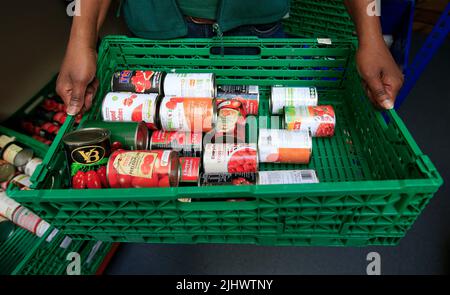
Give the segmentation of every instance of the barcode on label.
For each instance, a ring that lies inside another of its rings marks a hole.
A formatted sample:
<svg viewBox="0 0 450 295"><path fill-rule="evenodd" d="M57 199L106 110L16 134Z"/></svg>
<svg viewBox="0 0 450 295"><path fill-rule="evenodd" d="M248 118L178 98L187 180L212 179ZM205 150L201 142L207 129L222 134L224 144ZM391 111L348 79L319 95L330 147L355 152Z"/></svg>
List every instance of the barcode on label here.
<svg viewBox="0 0 450 295"><path fill-rule="evenodd" d="M316 171L310 170L303 170L299 172L302 180L302 183L314 183L318 182L315 172Z"/></svg>

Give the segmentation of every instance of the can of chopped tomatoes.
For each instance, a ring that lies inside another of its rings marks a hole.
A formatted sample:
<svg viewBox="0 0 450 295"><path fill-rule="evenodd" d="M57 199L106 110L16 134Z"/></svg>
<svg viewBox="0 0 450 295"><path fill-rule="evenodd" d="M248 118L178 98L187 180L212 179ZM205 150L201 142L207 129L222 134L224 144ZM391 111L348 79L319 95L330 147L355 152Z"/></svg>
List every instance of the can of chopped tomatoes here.
<svg viewBox="0 0 450 295"><path fill-rule="evenodd" d="M272 129L259 129L258 145L259 161L266 163L289 163L306 164L310 162L312 151L312 138L308 132L296 132L284 130Z"/></svg>
<svg viewBox="0 0 450 295"><path fill-rule="evenodd" d="M131 151L117 150L110 157L107 166L107 180L111 188L143 188L166 187L177 187L179 183L180 173L180 167L178 154L174 151L166 150L136 151Z"/></svg>
<svg viewBox="0 0 450 295"><path fill-rule="evenodd" d="M145 70L147 71L138 70L134 71L130 70L123 70L114 73L111 82L111 90L114 92L124 92L147 93L155 93L162 94L162 87L165 74L164 72L152 71Z"/></svg>
<svg viewBox="0 0 450 295"><path fill-rule="evenodd" d="M223 173L205 174L201 175L200 186L212 186L233 185L252 185L256 184L257 180L257 174L252 172L246 173Z"/></svg>
<svg viewBox="0 0 450 295"><path fill-rule="evenodd" d="M246 119L246 113L243 105L241 101L235 100L226 100L218 105L218 116L217 123L213 131L212 142L217 143L245 143L246 137L246 131L245 127Z"/></svg>
<svg viewBox="0 0 450 295"><path fill-rule="evenodd" d="M184 132L172 131L156 130L158 131L153 131L151 136L149 139L149 147L151 150L156 149L168 149L173 150L178 152L180 156L189 157L200 157L202 153L203 145L203 133L198 133Z"/></svg>
<svg viewBox="0 0 450 295"><path fill-rule="evenodd" d="M154 93L148 94L124 93L116 92L110 92L104 98L102 106L102 115L104 121L121 122L140 122L142 121L146 123L148 128L155 130L159 129L158 106L160 102L160 98L158 94Z"/></svg>
<svg viewBox="0 0 450 295"><path fill-rule="evenodd" d="M169 97L167 96L162 99L159 111L159 117L162 129L168 131L203 132L211 131L215 126L217 119L217 108L214 99L210 98L197 98Z"/></svg>
<svg viewBox="0 0 450 295"><path fill-rule="evenodd" d="M241 102L247 115L258 115L259 105L259 97L260 99L259 90L259 86L244 86L223 85L218 87L217 94L217 104L219 104L226 100L237 100Z"/></svg>
<svg viewBox="0 0 450 295"><path fill-rule="evenodd" d="M197 98L209 97L211 98L216 97L216 92L215 75L212 73L169 73L165 76L164 83L164 95L167 96L190 97L199 97Z"/></svg>
<svg viewBox="0 0 450 295"><path fill-rule="evenodd" d="M258 157L256 144L206 144L203 159L204 172L207 174L220 173L253 172L258 172Z"/></svg>
<svg viewBox="0 0 450 295"><path fill-rule="evenodd" d="M281 114L285 106L286 107L311 106L316 106L318 103L318 95L316 87L272 87L271 98L269 102L270 108L272 114Z"/></svg>
<svg viewBox="0 0 450 295"><path fill-rule="evenodd" d="M100 128L109 130L111 133L111 143L119 142L123 148L133 150L148 150L149 130L144 122L114 122L92 121L87 121L83 124L83 128Z"/></svg>
<svg viewBox="0 0 450 295"><path fill-rule="evenodd" d="M332 106L327 105L325 106L292 107L285 108L285 116L284 123L287 130L296 131L303 131L310 132L313 137L331 137L334 135L336 122L335 112Z"/></svg>
<svg viewBox="0 0 450 295"><path fill-rule="evenodd" d="M180 186L198 186L200 173L201 159L202 158L196 157L181 157L180 160Z"/></svg>

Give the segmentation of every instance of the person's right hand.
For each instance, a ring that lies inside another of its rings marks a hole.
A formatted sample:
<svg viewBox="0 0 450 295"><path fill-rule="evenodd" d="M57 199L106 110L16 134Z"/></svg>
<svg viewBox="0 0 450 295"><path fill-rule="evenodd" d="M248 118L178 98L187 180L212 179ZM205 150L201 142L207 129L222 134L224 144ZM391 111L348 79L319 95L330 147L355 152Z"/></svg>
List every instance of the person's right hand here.
<svg viewBox="0 0 450 295"><path fill-rule="evenodd" d="M83 111L90 109L94 97L98 87L99 83L95 76L96 72L96 67L97 53L95 49L77 45L73 46L69 45L63 62L59 74L56 85L56 90L58 94L63 100L67 108L67 115L75 115Z"/></svg>

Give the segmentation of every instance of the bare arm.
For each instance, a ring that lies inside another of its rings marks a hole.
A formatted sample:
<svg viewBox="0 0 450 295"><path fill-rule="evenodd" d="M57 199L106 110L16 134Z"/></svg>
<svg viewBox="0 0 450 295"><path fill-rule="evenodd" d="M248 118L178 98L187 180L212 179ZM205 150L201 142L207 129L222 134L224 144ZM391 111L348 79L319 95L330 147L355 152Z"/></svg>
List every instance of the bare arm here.
<svg viewBox="0 0 450 295"><path fill-rule="evenodd" d="M355 24L359 42L359 47L356 58L357 58L358 69L363 80L369 97L374 104L379 107L385 109L392 109L394 105L395 99L403 83L403 76L392 56L384 41L379 17L368 12L370 5L374 5L374 0L344 0L347 8Z"/></svg>
<svg viewBox="0 0 450 295"><path fill-rule="evenodd" d="M98 87L98 82L95 77L97 56L96 45L100 29L103 23L112 0L79 0L80 16L74 16L70 36L65 55L57 82L57 91L66 104L68 114L74 115L80 112L83 108L88 109L91 107L93 98Z"/></svg>

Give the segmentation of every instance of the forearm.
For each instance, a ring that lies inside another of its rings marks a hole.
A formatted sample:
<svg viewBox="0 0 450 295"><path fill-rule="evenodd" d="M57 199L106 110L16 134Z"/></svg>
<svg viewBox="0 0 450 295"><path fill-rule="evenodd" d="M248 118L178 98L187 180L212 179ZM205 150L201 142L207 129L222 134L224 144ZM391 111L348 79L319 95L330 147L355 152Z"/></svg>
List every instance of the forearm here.
<svg viewBox="0 0 450 295"><path fill-rule="evenodd" d="M383 39L381 26L379 17L375 16L369 15L368 10L369 5L373 5L375 0L344 0L346 6L355 24L360 46L367 46L375 43L384 42Z"/></svg>
<svg viewBox="0 0 450 295"><path fill-rule="evenodd" d="M74 16L70 35L69 46L81 46L95 49L98 38L99 32L106 16L111 2L111 0L79 0L80 4L80 11L79 15Z"/></svg>

